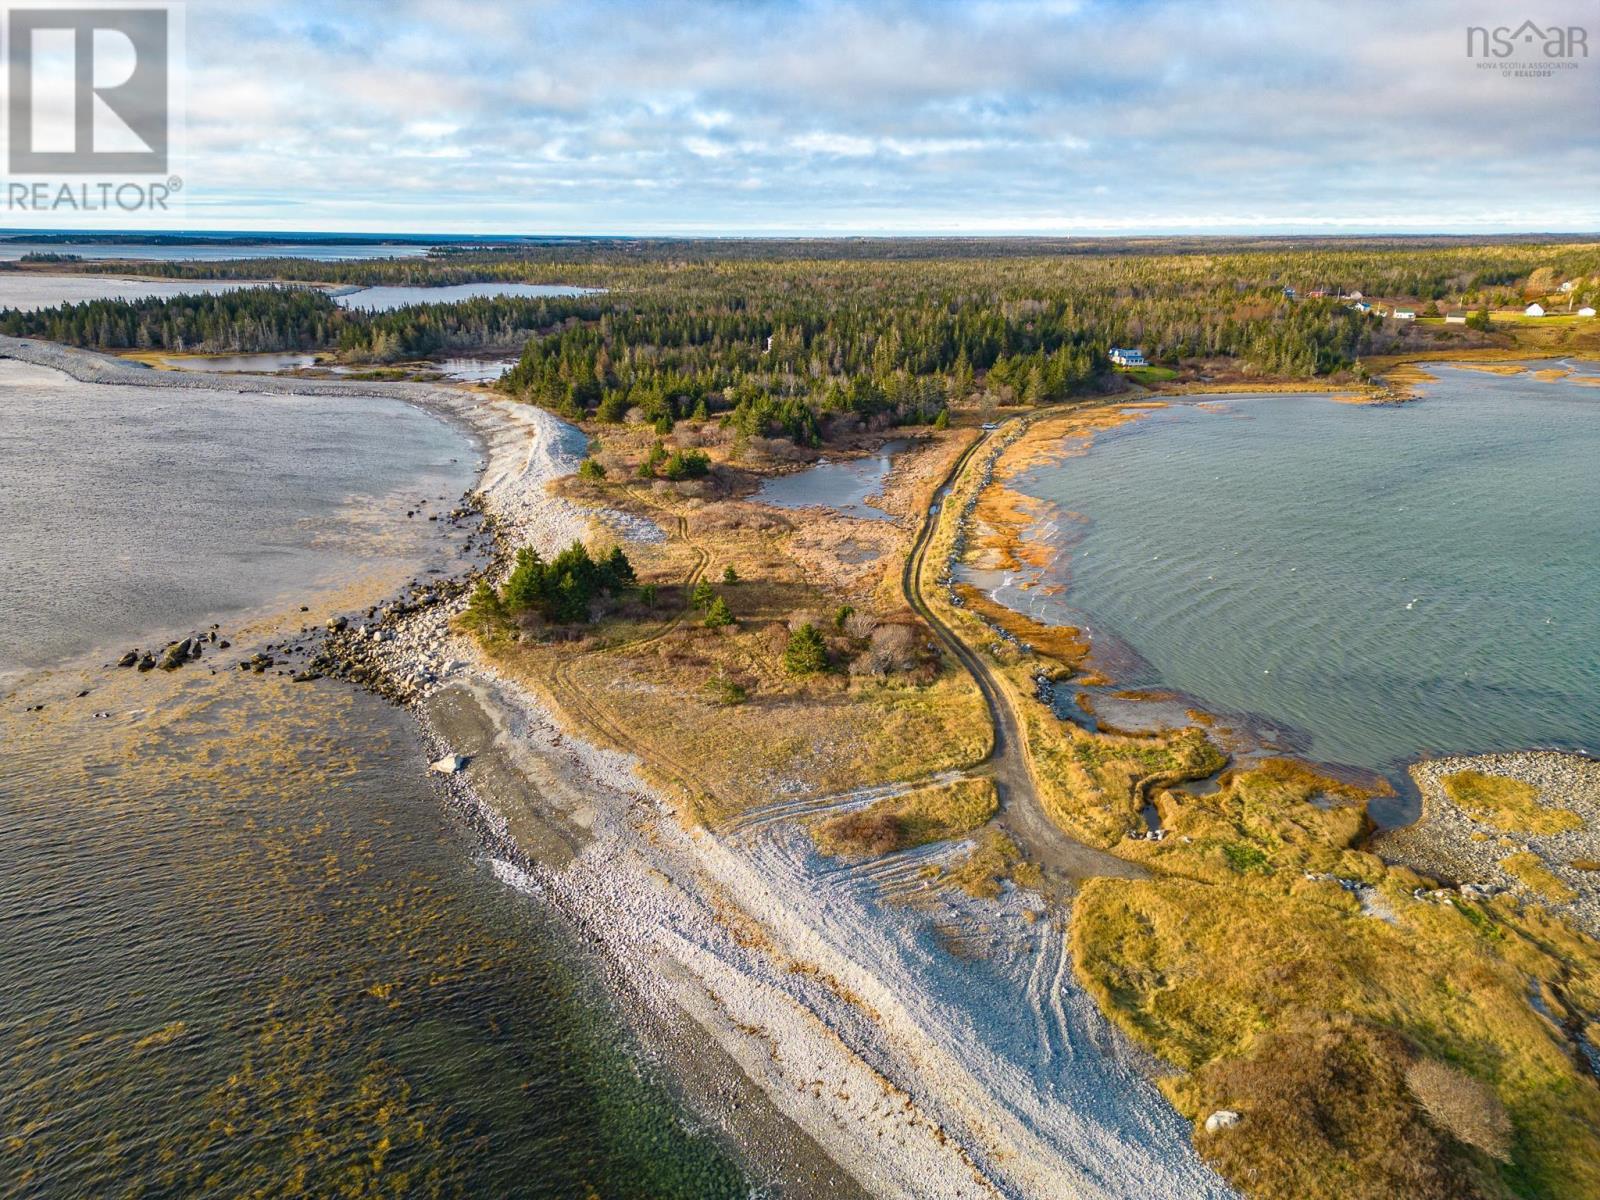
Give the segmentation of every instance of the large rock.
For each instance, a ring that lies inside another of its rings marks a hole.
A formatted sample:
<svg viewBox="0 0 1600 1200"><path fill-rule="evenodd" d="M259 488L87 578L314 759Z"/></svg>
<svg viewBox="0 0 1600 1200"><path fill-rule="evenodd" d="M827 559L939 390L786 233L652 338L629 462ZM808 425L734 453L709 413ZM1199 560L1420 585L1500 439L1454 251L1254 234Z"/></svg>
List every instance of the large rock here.
<svg viewBox="0 0 1600 1200"><path fill-rule="evenodd" d="M431 769L436 772L447 775L453 775L463 770L467 764L468 760L465 756L458 754L449 754L431 763Z"/></svg>
<svg viewBox="0 0 1600 1200"><path fill-rule="evenodd" d="M1240 1122L1241 1117L1238 1112L1224 1109L1214 1112L1205 1119L1204 1128L1207 1133L1214 1134L1224 1130L1232 1128Z"/></svg>

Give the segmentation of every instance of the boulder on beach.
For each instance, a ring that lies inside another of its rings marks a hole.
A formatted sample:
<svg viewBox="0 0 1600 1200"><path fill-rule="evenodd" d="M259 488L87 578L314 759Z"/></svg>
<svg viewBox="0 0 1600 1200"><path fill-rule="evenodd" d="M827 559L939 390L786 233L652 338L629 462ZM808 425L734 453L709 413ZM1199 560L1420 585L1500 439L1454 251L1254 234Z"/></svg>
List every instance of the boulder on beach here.
<svg viewBox="0 0 1600 1200"><path fill-rule="evenodd" d="M460 772L467 764L468 760L464 755L454 753L445 756L431 763L431 769L436 772L447 775L452 775Z"/></svg>
<svg viewBox="0 0 1600 1200"><path fill-rule="evenodd" d="M1224 1109L1214 1112L1207 1117L1203 1127L1207 1133L1214 1134L1223 1130L1232 1128L1240 1122L1241 1117L1238 1112Z"/></svg>

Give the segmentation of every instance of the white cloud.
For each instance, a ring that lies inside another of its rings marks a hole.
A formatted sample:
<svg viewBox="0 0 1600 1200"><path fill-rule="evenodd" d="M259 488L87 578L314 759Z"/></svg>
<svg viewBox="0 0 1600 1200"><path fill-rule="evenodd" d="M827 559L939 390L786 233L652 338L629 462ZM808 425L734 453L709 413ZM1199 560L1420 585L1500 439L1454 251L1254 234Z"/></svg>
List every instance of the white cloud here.
<svg viewBox="0 0 1600 1200"><path fill-rule="evenodd" d="M654 4L399 0L387 6L340 0L190 0L190 211L212 213L208 197L232 196L231 226L303 213L303 223L368 220L373 228L429 228L471 219L486 229L1046 231L1188 228L1579 228L1596 224L1590 197L1600 193L1600 57L1550 80L1511 79L1478 70L1463 56L1467 23L1499 20L1489 0L1310 0L1199 7L1179 0L1002 2L822 0L715 5L666 0ZM1591 0L1547 0L1544 19L1594 23Z"/></svg>

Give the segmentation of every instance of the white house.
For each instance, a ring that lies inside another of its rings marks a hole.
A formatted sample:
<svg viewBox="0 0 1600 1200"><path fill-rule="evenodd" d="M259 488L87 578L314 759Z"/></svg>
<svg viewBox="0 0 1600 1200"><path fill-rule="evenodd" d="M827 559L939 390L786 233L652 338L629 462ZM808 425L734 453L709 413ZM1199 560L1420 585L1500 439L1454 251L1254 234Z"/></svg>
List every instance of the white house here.
<svg viewBox="0 0 1600 1200"><path fill-rule="evenodd" d="M1364 314L1372 312L1372 304L1359 299L1352 307L1357 311Z"/></svg>
<svg viewBox="0 0 1600 1200"><path fill-rule="evenodd" d="M1112 347L1109 351L1109 357L1114 365L1121 367L1136 367L1149 365L1141 350L1135 348L1122 348Z"/></svg>
<svg viewBox="0 0 1600 1200"><path fill-rule="evenodd" d="M1577 316L1581 317L1592 318L1596 316L1596 311L1594 307L1590 306L1586 306L1578 310Z"/></svg>
<svg viewBox="0 0 1600 1200"><path fill-rule="evenodd" d="M1444 317L1445 323L1450 324L1454 324L1465 325L1468 318L1467 312L1463 310L1450 310Z"/></svg>
<svg viewBox="0 0 1600 1200"><path fill-rule="evenodd" d="M1542 305L1536 302L1527 306L1524 315L1531 317L1541 317L1545 315L1545 310Z"/></svg>
<svg viewBox="0 0 1600 1200"><path fill-rule="evenodd" d="M1416 310L1396 308L1390 315L1393 319L1400 320L1416 320Z"/></svg>

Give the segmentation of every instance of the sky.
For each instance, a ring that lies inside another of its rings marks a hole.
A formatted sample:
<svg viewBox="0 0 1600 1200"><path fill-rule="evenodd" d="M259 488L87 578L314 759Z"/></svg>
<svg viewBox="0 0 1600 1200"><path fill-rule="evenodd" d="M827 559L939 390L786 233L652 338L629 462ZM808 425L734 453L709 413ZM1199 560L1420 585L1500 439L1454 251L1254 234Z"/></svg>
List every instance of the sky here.
<svg viewBox="0 0 1600 1200"><path fill-rule="evenodd" d="M192 0L186 6L185 227L203 229L542 234L1119 234L1123 233L1592 231L1600 228L1600 4L1595 0L1329 0L1216 3L1069 0L867 3L587 3L582 0ZM1546 78L1510 77L1467 56L1467 26L1520 25L1523 20L1585 28L1592 55Z"/></svg>

